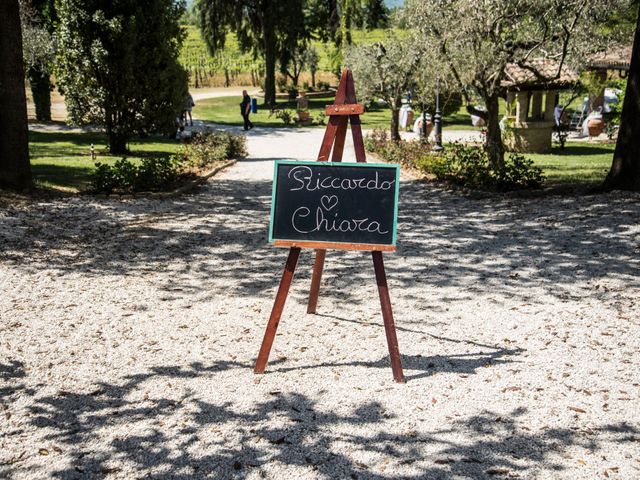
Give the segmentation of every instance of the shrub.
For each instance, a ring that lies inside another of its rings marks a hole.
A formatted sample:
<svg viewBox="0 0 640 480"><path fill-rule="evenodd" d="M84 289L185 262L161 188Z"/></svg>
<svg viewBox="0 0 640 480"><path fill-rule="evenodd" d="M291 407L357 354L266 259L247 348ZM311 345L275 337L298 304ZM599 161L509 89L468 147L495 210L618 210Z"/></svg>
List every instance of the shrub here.
<svg viewBox="0 0 640 480"><path fill-rule="evenodd" d="M422 157L430 151L430 144L418 141L403 141L395 142L390 139L387 129L375 129L372 134L365 136L365 148L370 151L380 155L387 161L411 166L415 166L418 159Z"/></svg>
<svg viewBox="0 0 640 480"><path fill-rule="evenodd" d="M115 191L129 192L138 191L153 191L164 190L176 181L180 170L174 158L160 157L162 158L145 158L139 166L124 157L112 165L96 163L96 168L91 176L91 182L92 190L98 192L111 193Z"/></svg>
<svg viewBox="0 0 640 480"><path fill-rule="evenodd" d="M287 109L279 109L270 111L269 117L275 116L277 118L283 121L284 125L288 126L294 123L294 111Z"/></svg>
<svg viewBox="0 0 640 480"><path fill-rule="evenodd" d="M323 111L319 111L315 117L314 116L313 121L318 125L325 125L327 120L327 116L325 112Z"/></svg>
<svg viewBox="0 0 640 480"><path fill-rule="evenodd" d="M181 146L175 156L156 158L144 158L138 165L125 158L119 160L112 165L96 163L96 167L91 176L92 191L110 193L114 192L159 191L165 190L174 185L181 175L191 172L196 172L216 162L246 155L246 140L244 136L222 131L213 131L194 135L190 142Z"/></svg>
<svg viewBox="0 0 640 480"><path fill-rule="evenodd" d="M178 150L176 155L178 162L187 168L202 169L207 167L216 162L229 159L241 157L246 155L246 138L245 136L223 131L209 131L195 134L188 143L183 144Z"/></svg>
<svg viewBox="0 0 640 480"><path fill-rule="evenodd" d="M417 141L407 142L403 141L397 142L391 141L386 130L377 129L365 138L365 147L370 151L378 154L387 161L404 164L418 169L442 181L447 181L473 188L479 188L497 190L510 190L520 188L535 188L540 187L544 180L542 170L534 165L533 161L519 154L510 154L505 159L505 165L503 169L495 170L491 165L486 151L480 147L452 144L444 152L437 154L431 153L428 145Z"/></svg>
<svg viewBox="0 0 640 480"><path fill-rule="evenodd" d="M329 90L329 83L324 81L318 81L317 83L317 87L319 91L325 91Z"/></svg>
<svg viewBox="0 0 640 480"><path fill-rule="evenodd" d="M534 165L532 160L527 158L520 154L509 154L505 159L505 168L496 171L490 164L487 154L483 148L453 144L442 153L437 155L428 155L418 160L416 167L425 172L433 175L439 180L443 180L473 188L480 188L496 190L511 190L521 188L539 188L544 180L542 170Z"/></svg>

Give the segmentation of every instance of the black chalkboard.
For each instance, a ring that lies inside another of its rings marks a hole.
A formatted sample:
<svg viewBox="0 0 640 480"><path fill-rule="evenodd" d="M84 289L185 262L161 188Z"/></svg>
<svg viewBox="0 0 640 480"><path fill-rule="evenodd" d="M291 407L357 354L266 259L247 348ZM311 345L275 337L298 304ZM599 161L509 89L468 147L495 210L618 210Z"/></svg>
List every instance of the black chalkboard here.
<svg viewBox="0 0 640 480"><path fill-rule="evenodd" d="M287 161L275 161L275 167L269 241L276 242L280 240L353 244L387 245L395 246L399 184L399 166L388 164L310 162Z"/></svg>

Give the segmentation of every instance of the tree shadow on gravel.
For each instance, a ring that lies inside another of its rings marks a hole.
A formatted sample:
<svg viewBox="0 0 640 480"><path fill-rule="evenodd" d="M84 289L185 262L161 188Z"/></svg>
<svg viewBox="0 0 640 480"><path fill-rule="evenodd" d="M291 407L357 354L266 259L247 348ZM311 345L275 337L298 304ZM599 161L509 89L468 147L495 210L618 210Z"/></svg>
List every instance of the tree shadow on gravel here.
<svg viewBox="0 0 640 480"><path fill-rule="evenodd" d="M66 479L94 478L112 473L135 477L186 479L212 478L237 479L267 475L266 469L274 466L283 476L294 475L288 468L299 467L295 474L329 479L342 478L369 479L414 479L493 478L497 475L530 476L532 464L538 474L545 469L550 476L564 467L553 461L569 447L578 446L597 454L602 441L633 442L638 430L624 423L599 427L594 430L576 428L545 428L534 431L527 426L525 409L497 413L484 411L474 416L452 420L444 427L429 432L399 431L395 419L377 401L364 401L354 406L349 413L339 413L318 407L313 399L303 394L273 391L264 399L242 410L232 400L216 403L187 394L175 399L166 395L140 397L141 390L151 383L203 377L214 382L216 372L247 367L235 362L226 362L207 367L200 364L156 368L149 372L126 377L122 383L101 383L87 393L58 391L57 395L37 397L30 416L33 427L50 429L45 438L69 458L68 465L54 472L52 477Z"/></svg>
<svg viewBox="0 0 640 480"><path fill-rule="evenodd" d="M31 390L27 390L22 381L26 376L23 362L15 360L8 360L8 363L0 363L0 407L6 404L12 396L19 392L31 393Z"/></svg>
<svg viewBox="0 0 640 480"><path fill-rule="evenodd" d="M497 196L481 199L472 199L415 181L404 182L401 187L398 252L385 256L390 285L408 300L420 300L424 288L453 286L472 296L497 292L524 301L531 300L526 288L542 288L546 293L567 299L567 287L580 280L621 279L630 288L640 287L640 260L637 230L640 204L633 194L615 194L583 197L547 197L531 199ZM267 241L271 182L222 179L207 184L198 194L171 199L100 200L81 198L7 208L0 217L0 254L5 264L20 264L20 269L36 271L47 268L90 275L116 274L139 277L151 272L162 273L173 266L171 279L155 279L158 288L180 288L185 292L201 292L223 287L229 294L253 297L276 287L286 256L286 250L271 247ZM374 282L370 259L351 252L330 252L326 268L338 287ZM307 252L301 259L298 270L306 279L313 263ZM337 288L349 299L348 288Z"/></svg>
<svg viewBox="0 0 640 480"><path fill-rule="evenodd" d="M517 358L526 350L521 348L507 348L466 340L458 340L408 329L396 326L397 330L423 334L441 342L448 342L475 347L478 351L459 354L441 355L424 355L420 354L410 355L400 354L406 381L424 378L441 373L454 373L466 375L475 374L479 368L517 362ZM275 366L269 363L270 370L282 373L293 371L305 370L329 367L351 367L378 368L391 371L390 356L386 355L376 361L361 361L325 362L306 365L287 366L283 365ZM352 320L343 319L348 322L359 323ZM330 318L340 318L334 316L324 315Z"/></svg>

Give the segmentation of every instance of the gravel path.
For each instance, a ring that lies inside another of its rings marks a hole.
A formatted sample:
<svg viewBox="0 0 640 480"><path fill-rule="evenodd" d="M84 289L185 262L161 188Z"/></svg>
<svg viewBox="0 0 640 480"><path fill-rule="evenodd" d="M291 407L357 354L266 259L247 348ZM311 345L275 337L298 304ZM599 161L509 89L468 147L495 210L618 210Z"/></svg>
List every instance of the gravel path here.
<svg viewBox="0 0 640 480"><path fill-rule="evenodd" d="M252 369L287 252L266 244L272 157L313 158L319 145L316 132L294 132L250 132L251 156L214 179L197 194L169 200L100 200L77 198L16 205L0 209L0 478L82 478L459 479L510 478L543 479L640 478L640 340L638 330L640 311L640 196L629 194L570 197L470 199L405 178L401 191L398 253L385 256L407 385L392 382L371 262L368 254L330 252L317 315L304 314L312 255L304 252L265 376L254 376Z"/></svg>

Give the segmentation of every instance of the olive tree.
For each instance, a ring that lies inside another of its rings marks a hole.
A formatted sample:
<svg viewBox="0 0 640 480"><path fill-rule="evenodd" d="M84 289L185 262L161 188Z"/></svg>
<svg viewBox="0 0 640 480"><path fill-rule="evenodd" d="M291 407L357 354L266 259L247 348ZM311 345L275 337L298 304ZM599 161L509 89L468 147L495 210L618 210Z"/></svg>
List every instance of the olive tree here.
<svg viewBox="0 0 640 480"><path fill-rule="evenodd" d="M504 150L499 123L499 99L504 93L502 86L508 66L514 65L529 71L541 81L549 81L559 78L566 65L578 65L588 52L599 49L604 30L599 27L623 0L471 0L408 0L405 9L405 21L418 35L421 41L430 41L437 46L438 57L443 67L448 69L465 93L467 104L472 103L467 89L474 90L483 100L487 113L487 134L486 149L494 168L504 168ZM538 67L541 59L551 60L555 66L553 72L543 71Z"/></svg>
<svg viewBox="0 0 640 480"><path fill-rule="evenodd" d="M352 46L346 50L345 65L352 70L356 85L356 89L360 97L371 100L382 99L388 104L391 111L391 139L400 141L399 126L399 115L402 98L414 85L417 72L421 62L422 52L417 49L407 49L407 40L399 37L395 33L388 31L383 40L373 44Z"/></svg>

